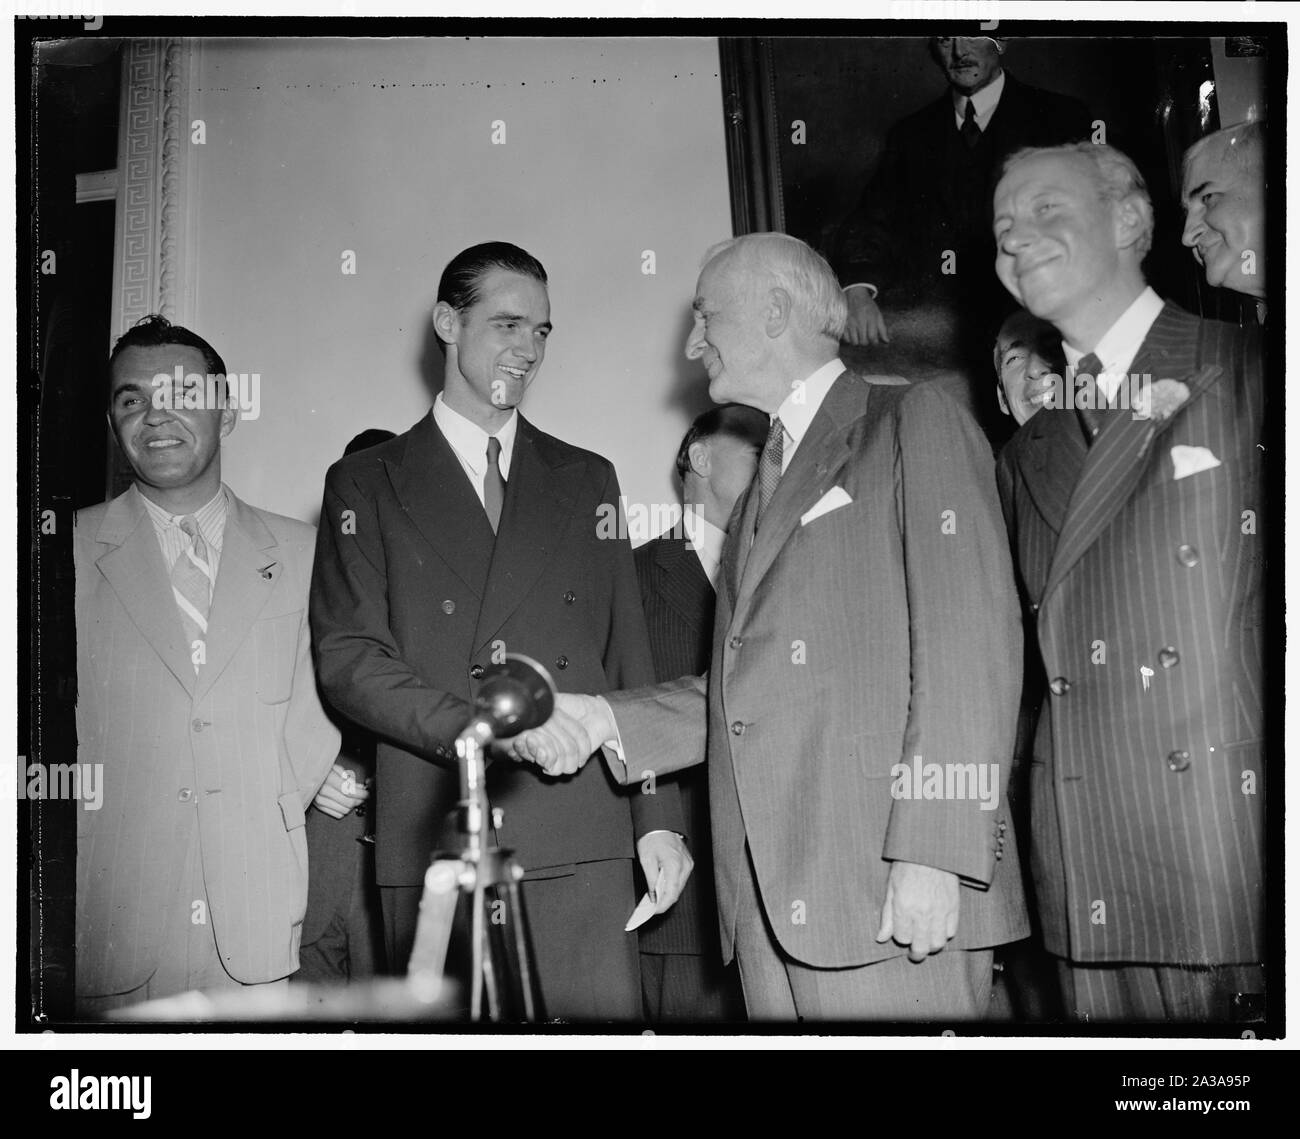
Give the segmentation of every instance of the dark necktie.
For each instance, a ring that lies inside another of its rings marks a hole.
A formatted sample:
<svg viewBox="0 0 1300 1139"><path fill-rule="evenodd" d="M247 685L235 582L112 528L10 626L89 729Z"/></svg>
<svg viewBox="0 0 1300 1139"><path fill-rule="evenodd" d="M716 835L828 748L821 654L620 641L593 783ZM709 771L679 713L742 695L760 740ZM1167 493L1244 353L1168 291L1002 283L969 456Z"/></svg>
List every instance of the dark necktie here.
<svg viewBox="0 0 1300 1139"><path fill-rule="evenodd" d="M964 119L960 132L968 148L974 149L978 143L982 133L976 119L976 112L973 104L973 100L968 98L966 105Z"/></svg>
<svg viewBox="0 0 1300 1139"><path fill-rule="evenodd" d="M504 498L505 484L500 471L499 458L501 451L500 441L494 436L489 436L487 444L487 465L484 482L484 507L493 531L497 533Z"/></svg>
<svg viewBox="0 0 1300 1139"><path fill-rule="evenodd" d="M772 421L766 443L759 463L759 487L760 495L759 506L755 520L756 532L782 474L784 442L784 426L777 416Z"/></svg>
<svg viewBox="0 0 1300 1139"><path fill-rule="evenodd" d="M1076 411L1084 433L1085 440L1090 447L1101 431L1111 410L1109 406L1101 407L1095 406L1104 398L1097 380L1102 371L1102 365L1095 353L1089 353L1080 359L1075 370L1075 387ZM1085 385L1090 389L1092 408L1078 406L1079 389Z"/></svg>

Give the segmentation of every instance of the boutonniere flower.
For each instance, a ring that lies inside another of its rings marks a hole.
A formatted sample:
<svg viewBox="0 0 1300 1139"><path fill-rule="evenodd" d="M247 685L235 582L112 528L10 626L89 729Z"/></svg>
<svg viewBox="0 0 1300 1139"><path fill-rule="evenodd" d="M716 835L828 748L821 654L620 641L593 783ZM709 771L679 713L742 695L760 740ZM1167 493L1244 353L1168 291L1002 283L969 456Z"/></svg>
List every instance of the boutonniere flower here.
<svg viewBox="0 0 1300 1139"><path fill-rule="evenodd" d="M1161 379L1140 391L1135 398L1132 409L1136 419L1149 419L1160 422L1170 418L1190 397L1190 390L1187 384L1180 381L1169 379Z"/></svg>

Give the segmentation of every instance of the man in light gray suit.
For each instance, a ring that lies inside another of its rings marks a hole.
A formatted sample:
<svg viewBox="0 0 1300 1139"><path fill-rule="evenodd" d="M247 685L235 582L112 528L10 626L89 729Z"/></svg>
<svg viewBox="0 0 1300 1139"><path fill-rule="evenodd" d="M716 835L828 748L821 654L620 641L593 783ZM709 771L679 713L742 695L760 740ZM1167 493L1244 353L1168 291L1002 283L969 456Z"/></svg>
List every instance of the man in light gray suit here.
<svg viewBox="0 0 1300 1139"><path fill-rule="evenodd" d="M320 704L311 659L306 607L315 537L314 527L246 505L221 482L221 441L235 425L236 412L227 405L225 365L205 339L160 317L149 317L120 337L110 360L110 422L136 479L124 495L77 513L74 546L78 680L77 727L80 763L102 765L103 804L77 813L76 987L78 1016L91 1019L126 1005L187 991L280 982L298 967L298 948L307 896L305 813L338 752L339 736Z"/></svg>
<svg viewBox="0 0 1300 1139"><path fill-rule="evenodd" d="M992 948L1028 933L1014 839L1004 795L1015 730L1021 668L1020 618L989 448L971 416L934 384L883 384L847 371L836 356L846 314L838 282L824 261L803 243L779 233L730 240L710 252L698 284L687 356L703 360L713 400L745 403L769 414L771 428L758 473L731 518L720 570L710 674L601 698L563 696L551 721L518 739L516 753L555 773L574 769L603 744L615 775L629 782L708 760L722 956L737 959L749 1015L756 1019L957 1020L981 1017L991 989Z"/></svg>

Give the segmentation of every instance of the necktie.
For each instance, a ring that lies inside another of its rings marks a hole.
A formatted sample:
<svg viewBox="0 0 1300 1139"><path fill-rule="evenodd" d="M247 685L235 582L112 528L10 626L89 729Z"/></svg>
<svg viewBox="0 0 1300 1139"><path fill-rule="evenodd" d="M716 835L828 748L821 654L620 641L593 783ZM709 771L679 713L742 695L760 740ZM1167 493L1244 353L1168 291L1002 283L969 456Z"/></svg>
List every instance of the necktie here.
<svg viewBox="0 0 1300 1139"><path fill-rule="evenodd" d="M968 148L974 149L981 137L981 130L976 119L976 112L972 100L968 98L966 105L964 119L960 132Z"/></svg>
<svg viewBox="0 0 1300 1139"><path fill-rule="evenodd" d="M1091 401L1095 406L1103 397L1097 379L1103 368L1096 354L1090 353L1080 359L1075 370L1075 384L1076 412L1083 430L1086 442L1091 446L1104 426L1110 407L1082 407L1077 404L1080 388L1086 384L1090 390ZM1090 377L1086 382L1082 377Z"/></svg>
<svg viewBox="0 0 1300 1139"><path fill-rule="evenodd" d="M487 466L484 483L484 507L493 530L497 533L504 498L505 484L500 472L499 461L501 450L500 441L494 436L489 436L487 444Z"/></svg>
<svg viewBox="0 0 1300 1139"><path fill-rule="evenodd" d="M196 675L205 659L208 619L212 588L212 576L207 548L194 516L190 515L180 519L179 526L190 539L189 545L178 557L172 570L171 581L175 600L179 610Z"/></svg>
<svg viewBox="0 0 1300 1139"><path fill-rule="evenodd" d="M760 499L755 521L756 532L782 474L784 439L784 426L777 416L772 421L766 443L759 464L759 480Z"/></svg>

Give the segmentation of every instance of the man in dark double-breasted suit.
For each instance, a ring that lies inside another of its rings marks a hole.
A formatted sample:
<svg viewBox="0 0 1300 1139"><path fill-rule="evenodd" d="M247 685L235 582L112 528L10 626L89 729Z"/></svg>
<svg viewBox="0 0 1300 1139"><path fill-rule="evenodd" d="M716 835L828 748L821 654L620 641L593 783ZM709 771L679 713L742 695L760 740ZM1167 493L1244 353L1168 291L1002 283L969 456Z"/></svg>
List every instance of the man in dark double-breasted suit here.
<svg viewBox="0 0 1300 1139"><path fill-rule="evenodd" d="M1257 332L1198 319L1159 298L1145 283L1140 267L1154 228L1150 200L1132 161L1113 148L1082 145L1024 152L1010 162L994 196L999 276L1025 308L1059 328L1073 382L1018 432L1000 456L999 479L1022 585L1035 623L1047 691L1032 755L1031 802L1034 877L1046 947L1060 959L1067 1012L1085 1020L1220 1021L1254 1016L1263 994L1262 518L1260 441L1264 403Z"/></svg>
<svg viewBox="0 0 1300 1139"><path fill-rule="evenodd" d="M541 364L551 326L545 272L535 258L512 244L488 243L461 252L442 274L433 321L446 353L445 385L430 415L396 439L339 461L327 476L311 608L319 672L326 696L343 715L378 736L376 854L390 964L401 970L410 956L423 877L434 849L451 844L443 825L459 796L453 740L468 721L480 677L509 651L542 661L561 689L604 689L652 677L631 552L618 517L619 487L609 462L537 430L515 410ZM641 1018L637 937L623 928L636 902L633 859L637 856L662 909L674 901L690 869L672 787L654 788L656 795L621 792L601 769L555 780L528 766L498 759L489 769L488 798L504 815L496 836L528 870L523 893L545 1013L552 1018Z"/></svg>

